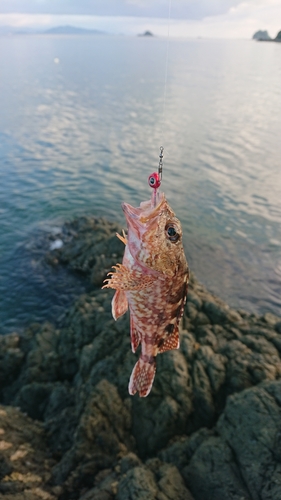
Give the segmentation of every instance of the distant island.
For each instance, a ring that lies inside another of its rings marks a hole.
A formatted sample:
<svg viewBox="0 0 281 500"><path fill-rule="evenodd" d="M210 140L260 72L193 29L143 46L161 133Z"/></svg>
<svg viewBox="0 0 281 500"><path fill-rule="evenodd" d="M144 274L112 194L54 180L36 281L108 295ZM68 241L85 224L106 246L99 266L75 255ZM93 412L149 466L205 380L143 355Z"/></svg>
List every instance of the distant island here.
<svg viewBox="0 0 281 500"><path fill-rule="evenodd" d="M152 32L147 30L148 31L146 31L143 33L138 35L138 36L143 37L152 37L154 36Z"/></svg>
<svg viewBox="0 0 281 500"><path fill-rule="evenodd" d="M29 28L20 29L10 26L6 26L0 27L0 36L3 35L100 35L104 35L108 33L95 29L88 29L67 25L63 26L59 26L48 29L44 31L42 30L37 30Z"/></svg>
<svg viewBox="0 0 281 500"><path fill-rule="evenodd" d="M88 35L105 34L102 31L94 29L85 29L67 25L65 26L60 26L49 29L43 32L44 34L51 35Z"/></svg>
<svg viewBox="0 0 281 500"><path fill-rule="evenodd" d="M279 31L276 37L272 39L269 35L267 31L268 30L257 30L259 31L255 32L252 38L258 41L266 41L277 42L281 42L281 31Z"/></svg>

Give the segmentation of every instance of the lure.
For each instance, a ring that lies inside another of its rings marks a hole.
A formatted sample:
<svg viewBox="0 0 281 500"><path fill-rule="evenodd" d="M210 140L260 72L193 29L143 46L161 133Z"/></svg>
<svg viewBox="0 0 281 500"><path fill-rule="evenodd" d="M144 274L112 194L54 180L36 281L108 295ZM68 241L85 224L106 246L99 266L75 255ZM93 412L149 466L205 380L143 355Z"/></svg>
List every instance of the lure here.
<svg viewBox="0 0 281 500"><path fill-rule="evenodd" d="M179 348L179 323L183 313L188 288L189 272L182 243L182 231L180 221L176 218L163 193L158 192L162 179L163 150L161 146L158 172L151 174L148 179L148 183L153 189L151 200L142 202L137 209L126 203L122 204L128 227L128 234L116 235L126 245L122 263L112 267L115 271L108 273L110 277L105 280L103 288L112 288L116 290L112 303L112 313L115 321L130 308L130 331L132 352L136 351L137 347L141 344L141 354L132 372L129 383L129 392L132 396L138 391L141 397L147 396L151 389L155 375L157 354L173 349Z"/></svg>

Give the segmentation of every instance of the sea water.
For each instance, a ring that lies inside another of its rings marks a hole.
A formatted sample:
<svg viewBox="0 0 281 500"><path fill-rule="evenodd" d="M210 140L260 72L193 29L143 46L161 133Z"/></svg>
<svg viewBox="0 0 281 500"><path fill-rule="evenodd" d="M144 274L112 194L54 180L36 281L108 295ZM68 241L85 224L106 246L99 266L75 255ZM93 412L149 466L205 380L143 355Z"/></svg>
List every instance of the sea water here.
<svg viewBox="0 0 281 500"><path fill-rule="evenodd" d="M101 215L125 224L120 203L125 201L135 206L151 196L146 177L158 167L159 146L164 145L163 190L183 226L185 248L190 267L202 283L232 306L260 314L269 311L280 315L281 294L281 44L255 42L251 40L208 40L200 39L170 40L166 80L167 41L161 38L118 36L26 36L0 37L0 327L1 332L19 329L32 321L54 320L84 287L79 279L60 270L50 270L42 257L47 249L48 235L58 233L63 222L83 214Z"/></svg>

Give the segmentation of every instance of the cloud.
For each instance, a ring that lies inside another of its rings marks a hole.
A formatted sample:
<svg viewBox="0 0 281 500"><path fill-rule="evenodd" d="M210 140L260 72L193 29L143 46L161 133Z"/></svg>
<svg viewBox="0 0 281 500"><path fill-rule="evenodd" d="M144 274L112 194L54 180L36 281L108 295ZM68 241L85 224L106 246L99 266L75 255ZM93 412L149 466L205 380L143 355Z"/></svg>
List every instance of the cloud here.
<svg viewBox="0 0 281 500"><path fill-rule="evenodd" d="M273 38L281 28L281 0L249 0L230 7L227 12L210 16L206 16L202 19L170 18L170 37L191 37L226 38L251 38L254 32L260 29L267 29ZM0 14L0 25L17 27L46 28L61 25L72 25L92 29L99 29L111 33L122 33L130 35L135 35L149 29L156 35L166 37L168 30L168 17L138 17L121 15L117 16L109 15L61 14L43 13L45 14L22 13ZM126 0L136 4L146 5L147 0ZM48 0L37 0L40 4L48 3ZM75 2L68 0L69 5Z"/></svg>
<svg viewBox="0 0 281 500"><path fill-rule="evenodd" d="M121 16L151 17L164 18L168 17L169 7L169 3L171 3L171 15L173 18L186 19L202 19L207 16L219 15L227 12L233 6L238 4L240 0L117 0L18 0L0 0L0 13L14 13L18 12L22 13L31 14L84 15Z"/></svg>

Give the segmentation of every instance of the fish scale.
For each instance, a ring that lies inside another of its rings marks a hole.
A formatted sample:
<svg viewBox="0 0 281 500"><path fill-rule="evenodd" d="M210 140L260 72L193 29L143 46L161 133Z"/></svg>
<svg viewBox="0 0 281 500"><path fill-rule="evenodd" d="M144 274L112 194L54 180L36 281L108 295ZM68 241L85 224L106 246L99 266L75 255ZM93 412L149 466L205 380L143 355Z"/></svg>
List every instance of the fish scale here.
<svg viewBox="0 0 281 500"><path fill-rule="evenodd" d="M130 309L131 346L134 353L141 343L141 354L132 372L129 383L129 394L134 395L137 391L140 397L147 397L152 387L156 370L156 356L166 351L179 348L179 323L182 316L186 299L189 277L188 265L186 260L182 243L182 232L180 221L176 218L165 197L164 192L153 196L153 201L142 202L137 209L125 203L122 204L128 227L128 235L118 236L125 245L125 250L122 263L113 267L114 271L109 273L110 277L106 279L103 288L112 288L116 290L112 303L112 316L117 319Z"/></svg>

